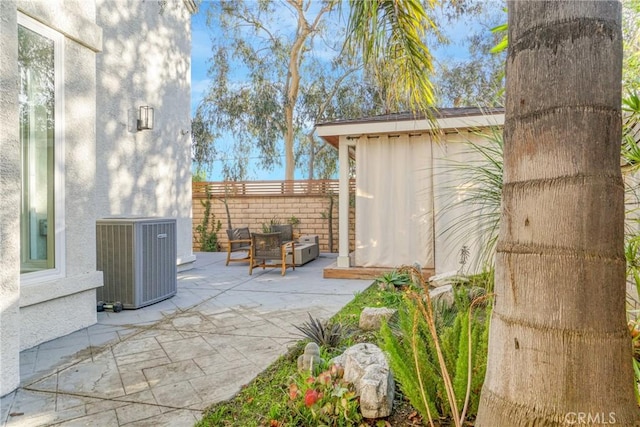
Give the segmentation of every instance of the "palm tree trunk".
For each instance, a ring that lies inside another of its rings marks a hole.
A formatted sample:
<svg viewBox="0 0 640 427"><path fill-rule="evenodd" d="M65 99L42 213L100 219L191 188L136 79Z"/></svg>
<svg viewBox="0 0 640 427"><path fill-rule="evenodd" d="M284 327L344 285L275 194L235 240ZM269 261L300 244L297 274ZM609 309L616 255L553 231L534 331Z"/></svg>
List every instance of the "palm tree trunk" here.
<svg viewBox="0 0 640 427"><path fill-rule="evenodd" d="M624 213L623 186L620 170L621 110L621 4L617 1L509 1L509 48L507 68L503 206L496 262L495 305L490 332L488 365L476 426L483 427L552 426L588 424L593 425L634 425L640 419L635 400L631 349L625 314L625 263L623 253Z"/></svg>

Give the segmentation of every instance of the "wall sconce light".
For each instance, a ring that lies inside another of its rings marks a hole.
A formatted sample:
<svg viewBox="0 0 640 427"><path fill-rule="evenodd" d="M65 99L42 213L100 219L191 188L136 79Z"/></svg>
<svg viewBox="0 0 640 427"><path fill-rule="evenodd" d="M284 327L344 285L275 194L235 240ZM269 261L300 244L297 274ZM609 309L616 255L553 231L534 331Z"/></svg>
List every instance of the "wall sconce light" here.
<svg viewBox="0 0 640 427"><path fill-rule="evenodd" d="M137 126L137 130L149 130L153 129L154 119L154 108L147 106L140 106L138 113Z"/></svg>

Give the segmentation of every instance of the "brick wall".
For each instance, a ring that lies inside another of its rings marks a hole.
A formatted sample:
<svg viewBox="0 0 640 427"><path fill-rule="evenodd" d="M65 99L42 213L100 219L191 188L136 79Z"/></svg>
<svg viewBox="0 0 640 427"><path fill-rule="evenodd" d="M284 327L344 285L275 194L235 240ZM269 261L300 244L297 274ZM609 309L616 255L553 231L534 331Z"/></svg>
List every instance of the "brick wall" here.
<svg viewBox="0 0 640 427"><path fill-rule="evenodd" d="M252 231L262 231L263 222L267 224L273 219L281 223L288 223L293 216L300 221L294 227L294 231L300 235L319 235L320 252L329 252L329 232L327 216L330 204L329 194L269 195L244 195L227 195L226 199L233 228L247 226ZM226 250L228 238L225 231L228 227L224 202L225 196L213 195L211 199L211 211L215 216L216 221L220 220L222 224L218 237L222 250ZM203 203L207 196L194 189L193 194L193 225L194 229L193 250L200 251L199 236L195 229L203 221L204 209ZM337 252L339 243L338 226L338 197L335 193L333 208L333 252ZM352 247L355 240L355 209L350 207L350 241Z"/></svg>

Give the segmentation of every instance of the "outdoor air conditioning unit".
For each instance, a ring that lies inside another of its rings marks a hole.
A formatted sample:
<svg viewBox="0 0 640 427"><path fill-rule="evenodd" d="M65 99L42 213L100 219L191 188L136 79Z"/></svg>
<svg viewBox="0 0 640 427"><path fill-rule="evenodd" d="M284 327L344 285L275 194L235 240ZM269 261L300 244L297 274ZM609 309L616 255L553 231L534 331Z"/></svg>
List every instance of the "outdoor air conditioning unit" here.
<svg viewBox="0 0 640 427"><path fill-rule="evenodd" d="M104 286L97 289L97 300L107 303L121 302L124 309L137 309L167 299L177 293L177 275L176 220L172 218L132 217L115 217L98 220L96 224L97 270L102 271L104 278Z"/></svg>

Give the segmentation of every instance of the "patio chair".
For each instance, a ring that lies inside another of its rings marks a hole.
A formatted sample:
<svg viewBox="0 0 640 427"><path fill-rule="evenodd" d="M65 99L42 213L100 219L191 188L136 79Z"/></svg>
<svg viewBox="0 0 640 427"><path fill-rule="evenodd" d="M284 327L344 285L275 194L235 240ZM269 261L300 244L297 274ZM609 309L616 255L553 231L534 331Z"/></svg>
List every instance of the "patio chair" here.
<svg viewBox="0 0 640 427"><path fill-rule="evenodd" d="M241 228L226 229L228 238L226 266L228 266L230 262L249 262L251 254L251 237L248 226ZM245 255L241 257L232 257L233 252L241 252Z"/></svg>
<svg viewBox="0 0 640 427"><path fill-rule="evenodd" d="M280 232L282 241L284 243L290 242L295 240L293 230L293 226L290 224L283 224L281 225L275 224L271 226L271 232Z"/></svg>
<svg viewBox="0 0 640 427"><path fill-rule="evenodd" d="M251 236L250 266L249 270L250 276L254 267L281 267L281 273L284 277L287 268L290 267L295 270L295 241L283 242L281 232L274 233L252 233ZM287 265L287 255L291 254L291 263Z"/></svg>

